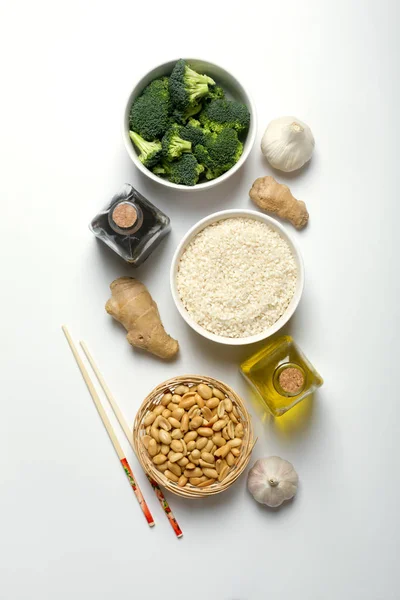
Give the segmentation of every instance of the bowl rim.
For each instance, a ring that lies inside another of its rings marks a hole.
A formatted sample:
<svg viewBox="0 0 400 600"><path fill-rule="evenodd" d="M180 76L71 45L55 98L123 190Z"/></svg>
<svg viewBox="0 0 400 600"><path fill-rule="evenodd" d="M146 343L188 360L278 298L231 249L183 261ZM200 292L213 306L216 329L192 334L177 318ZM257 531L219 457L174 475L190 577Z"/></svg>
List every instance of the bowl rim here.
<svg viewBox="0 0 400 600"><path fill-rule="evenodd" d="M172 259L170 271L170 289L175 304L181 316L192 329L207 339L226 345L239 346L255 343L266 339L273 335L283 327L293 315L300 301L304 288L305 275L303 258L297 244L283 226L275 219L263 213L247 209L228 209L208 215L193 225L182 238L177 247ZM193 319L183 305L177 290L176 275L180 258L186 248L192 240L199 232L212 223L234 217L249 217L267 223L279 232L289 245L294 255L298 270L296 289L292 298L286 310L278 320L269 329L255 335L242 338L231 338L220 336L208 331L197 323Z"/></svg>
<svg viewBox="0 0 400 600"><path fill-rule="evenodd" d="M187 186L180 184L176 184L159 177L141 163L129 137L129 128L127 125L127 118L133 98L133 93L143 80L153 72L163 67L179 60L179 58L165 61L155 66L142 75L131 89L124 106L122 129L122 134L125 147L130 158L135 165L141 172L152 180L163 186L171 189L187 191L200 191L209 189L225 181L241 168L247 159L254 145L257 133L257 116L254 102L250 94L237 77L229 71L216 63L204 59L191 57L183 59L188 62L200 62L205 63L225 72L244 92L247 97L248 104L251 120L251 126L243 143L243 152L237 163L233 167L223 174L215 179L191 186Z"/></svg>

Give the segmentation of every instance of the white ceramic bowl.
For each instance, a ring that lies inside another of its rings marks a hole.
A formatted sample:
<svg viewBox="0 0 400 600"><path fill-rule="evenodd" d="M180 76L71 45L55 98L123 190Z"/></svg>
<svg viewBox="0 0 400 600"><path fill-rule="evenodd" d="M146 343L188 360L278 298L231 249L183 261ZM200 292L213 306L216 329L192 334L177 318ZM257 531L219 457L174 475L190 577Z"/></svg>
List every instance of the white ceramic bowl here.
<svg viewBox="0 0 400 600"><path fill-rule="evenodd" d="M304 285L304 267L302 258L298 247L280 223L265 214L249 210L238 209L221 211L210 215L201 220L188 231L178 246L173 257L170 273L170 284L173 298L177 308L183 318L197 333L210 340L228 345L243 345L258 342L271 336L284 326L296 310L302 294ZM252 336L241 338L232 338L215 335L196 323L184 306L181 300L177 289L176 276L181 256L194 237L209 224L232 217L242 217L251 218L266 223L275 230L285 239L292 251L297 267L297 280L295 292L284 314L268 329L261 333Z"/></svg>
<svg viewBox="0 0 400 600"><path fill-rule="evenodd" d="M156 175L142 164L129 136L129 115L131 106L134 100L150 82L157 78L170 75L177 60L170 61L157 66L140 79L133 89L129 96L125 107L123 123L123 137L125 146L129 156L138 169L151 179L168 188L190 191L206 190L219 184L231 177L245 162L254 144L256 133L256 113L254 104L246 90L233 75L221 67L213 63L198 59L187 58L186 60L196 71L209 75L223 88L229 98L239 101L247 105L250 113L250 126L244 142L243 152L238 162L228 171L216 179L197 184L193 186L187 186L175 184Z"/></svg>

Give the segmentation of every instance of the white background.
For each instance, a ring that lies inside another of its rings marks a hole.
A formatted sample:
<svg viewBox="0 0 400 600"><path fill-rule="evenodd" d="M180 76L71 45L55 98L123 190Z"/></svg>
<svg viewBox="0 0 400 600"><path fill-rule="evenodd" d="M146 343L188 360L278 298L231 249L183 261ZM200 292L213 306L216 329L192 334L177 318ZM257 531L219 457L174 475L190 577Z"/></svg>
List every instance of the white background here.
<svg viewBox="0 0 400 600"><path fill-rule="evenodd" d="M0 17L1 89L0 99L1 193L1 281L0 550L0 598L6 600L33 598L42 600L132 598L247 600L300 598L306 600L390 600L398 597L399 489L399 373L398 181L399 87L398 3L394 0L367 3L359 0L221 3L213 2L66 2L2 0ZM292 113L309 123L317 141L312 163L296 176L274 175L308 204L310 226L300 233L287 226L301 247L307 272L303 300L285 332L290 332L326 380L317 396L276 422L260 415L237 366L255 347L229 349L206 341L190 330L177 313L169 291L168 274L173 251L187 229L208 213L231 207L252 207L247 193L255 177L273 173L260 154L259 140L270 119ZM301 480L296 500L274 512L256 504L248 494L244 475L230 491L208 500L191 502L168 495L185 536L178 542L126 441L122 442L155 518L157 527L148 528L95 410L60 328L65 321L76 339L87 342L130 423L147 392L166 378L187 372L209 374L230 383L246 400L259 438L252 460L275 453L293 462ZM209 59L234 72L254 97L259 117L258 139L246 164L230 181L205 194L170 193L140 175L125 153L120 132L125 99L138 78L156 64L184 55ZM134 273L92 236L86 225L125 181L131 183L172 218L172 232L142 268ZM123 329L104 312L112 279L128 273L145 281L159 305L166 330L179 339L182 350L176 363L168 364L129 347Z"/></svg>

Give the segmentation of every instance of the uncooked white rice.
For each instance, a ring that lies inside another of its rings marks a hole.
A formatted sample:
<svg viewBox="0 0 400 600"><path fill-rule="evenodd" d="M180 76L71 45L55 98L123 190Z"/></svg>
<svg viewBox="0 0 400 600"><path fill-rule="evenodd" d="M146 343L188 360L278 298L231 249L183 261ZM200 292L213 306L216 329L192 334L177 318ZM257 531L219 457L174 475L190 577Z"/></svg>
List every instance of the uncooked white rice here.
<svg viewBox="0 0 400 600"><path fill-rule="evenodd" d="M235 217L219 221L208 226L195 236L182 255L177 271L177 289L184 306L194 320L205 329L215 334L226 337L239 338L250 336L263 332L274 324L286 310L295 292L297 273L297 267L289 245L280 235L267 224L250 218Z"/></svg>

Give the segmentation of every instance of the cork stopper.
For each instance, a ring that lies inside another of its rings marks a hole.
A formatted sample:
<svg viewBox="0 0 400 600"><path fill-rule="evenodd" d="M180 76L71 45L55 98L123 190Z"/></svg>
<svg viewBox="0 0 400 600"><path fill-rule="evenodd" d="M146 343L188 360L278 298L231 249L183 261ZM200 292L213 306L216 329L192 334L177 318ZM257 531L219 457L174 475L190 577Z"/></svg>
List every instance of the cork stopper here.
<svg viewBox="0 0 400 600"><path fill-rule="evenodd" d="M137 222L138 216L136 208L132 204L123 202L118 204L112 213L112 219L117 226L122 229L128 229L132 227Z"/></svg>
<svg viewBox="0 0 400 600"><path fill-rule="evenodd" d="M289 394L294 395L301 391L304 385L304 375L300 369L292 366L285 368L280 372L278 379L279 384L283 391Z"/></svg>

